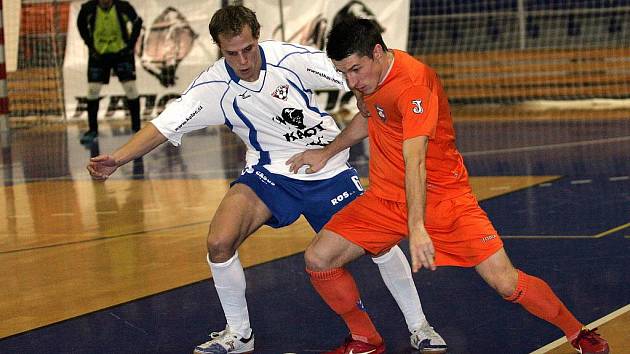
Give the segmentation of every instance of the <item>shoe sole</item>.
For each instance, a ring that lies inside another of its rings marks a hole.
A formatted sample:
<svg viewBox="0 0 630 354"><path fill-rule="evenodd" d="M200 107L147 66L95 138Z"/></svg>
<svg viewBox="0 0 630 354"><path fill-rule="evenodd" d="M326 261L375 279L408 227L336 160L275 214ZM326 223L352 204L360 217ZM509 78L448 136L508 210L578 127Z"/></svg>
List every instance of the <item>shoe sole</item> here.
<svg viewBox="0 0 630 354"><path fill-rule="evenodd" d="M415 349L421 354L442 354L446 353L448 349L446 348L439 348L435 349L425 349L419 350L421 349Z"/></svg>
<svg viewBox="0 0 630 354"><path fill-rule="evenodd" d="M254 353L254 349L253 349L246 351L231 352L229 353L236 354L252 354ZM208 354L203 352L195 350L194 349L193 354Z"/></svg>

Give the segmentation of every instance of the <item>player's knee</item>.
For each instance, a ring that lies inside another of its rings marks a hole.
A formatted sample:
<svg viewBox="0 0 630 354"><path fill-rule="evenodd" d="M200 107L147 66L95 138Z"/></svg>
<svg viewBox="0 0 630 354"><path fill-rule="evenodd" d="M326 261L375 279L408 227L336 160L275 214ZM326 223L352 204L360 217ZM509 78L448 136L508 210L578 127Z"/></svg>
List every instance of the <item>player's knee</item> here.
<svg viewBox="0 0 630 354"><path fill-rule="evenodd" d="M331 262L329 258L325 256L325 255L322 251L311 245L306 250L304 255L306 268L313 271L324 271L332 268Z"/></svg>
<svg viewBox="0 0 630 354"><path fill-rule="evenodd" d="M210 232L207 239L207 248L210 259L214 263L220 263L225 262L231 258L234 254L236 250L235 244L233 240L225 235L214 234Z"/></svg>
<svg viewBox="0 0 630 354"><path fill-rule="evenodd" d="M510 269L496 275L493 282L490 285L497 291L499 295L505 298L512 295L516 289L518 282L518 272L514 269Z"/></svg>

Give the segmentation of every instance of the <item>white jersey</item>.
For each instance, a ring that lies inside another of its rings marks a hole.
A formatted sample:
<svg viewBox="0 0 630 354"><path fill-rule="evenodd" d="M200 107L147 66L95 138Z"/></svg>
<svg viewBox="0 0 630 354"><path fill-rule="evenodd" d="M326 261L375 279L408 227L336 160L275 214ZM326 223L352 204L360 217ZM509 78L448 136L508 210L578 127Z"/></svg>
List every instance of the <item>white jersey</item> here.
<svg viewBox="0 0 630 354"><path fill-rule="evenodd" d="M260 165L274 173L301 180L319 180L329 178L348 168L349 149L345 150L332 157L323 169L313 174L300 173L292 174L285 163L294 154L310 149L321 148L331 142L340 132L333 118L319 108L315 100L314 90L329 88L348 90L341 74L335 68L324 52L308 47L276 41L266 41L259 44L262 59L261 70L258 80L251 82L241 80L223 58L219 60L197 77L179 99L170 103L162 113L151 122L175 146L180 145L183 134L212 125L224 124L241 138L247 147L246 166Z"/></svg>

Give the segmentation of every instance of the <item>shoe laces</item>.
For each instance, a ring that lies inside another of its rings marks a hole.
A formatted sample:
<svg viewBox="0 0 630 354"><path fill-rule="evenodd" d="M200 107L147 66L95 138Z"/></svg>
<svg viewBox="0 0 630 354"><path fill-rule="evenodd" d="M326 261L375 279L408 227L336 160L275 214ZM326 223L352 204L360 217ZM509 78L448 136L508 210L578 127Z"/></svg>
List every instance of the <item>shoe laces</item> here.
<svg viewBox="0 0 630 354"><path fill-rule="evenodd" d="M592 330L586 329L581 330L577 337L575 341L575 343L579 343L581 340L585 340L594 345L599 343L601 341L600 339L600 335L595 331L599 328L593 328Z"/></svg>
<svg viewBox="0 0 630 354"><path fill-rule="evenodd" d="M218 340L222 337L224 331L220 331L222 332L213 332L208 336L212 339L211 340L201 344L197 347L204 348L208 348L214 344Z"/></svg>
<svg viewBox="0 0 630 354"><path fill-rule="evenodd" d="M414 330L413 329L413 334L417 334L424 338L427 338L431 340L433 339L437 339L438 335L435 331L433 327L432 327L427 324L426 324L422 326Z"/></svg>
<svg viewBox="0 0 630 354"><path fill-rule="evenodd" d="M217 332L213 332L209 335L212 339L216 339L223 338L230 336L235 339L238 339L238 335L230 331L229 327L226 327L226 329L222 331Z"/></svg>
<svg viewBox="0 0 630 354"><path fill-rule="evenodd" d="M222 331L216 332L212 332L208 335L211 339L211 340L207 342L200 345L200 347L207 348L211 346L211 345L229 337L231 337L234 339L238 339L238 336L230 331L229 327L226 327L226 329Z"/></svg>
<svg viewBox="0 0 630 354"><path fill-rule="evenodd" d="M213 332L209 334L210 338L215 339L222 338L226 334L227 330L225 330L218 332Z"/></svg>

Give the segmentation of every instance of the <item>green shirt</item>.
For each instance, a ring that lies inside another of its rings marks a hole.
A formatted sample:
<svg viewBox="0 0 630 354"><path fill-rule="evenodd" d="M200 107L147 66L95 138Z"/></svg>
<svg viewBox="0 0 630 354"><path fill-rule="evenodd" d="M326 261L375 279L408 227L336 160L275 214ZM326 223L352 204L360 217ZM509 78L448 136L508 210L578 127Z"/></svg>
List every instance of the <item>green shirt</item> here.
<svg viewBox="0 0 630 354"><path fill-rule="evenodd" d="M97 6L97 9L95 23L95 29L93 35L95 49L99 54L116 53L127 47L123 39L115 5L114 5L109 9L104 11L101 7Z"/></svg>

